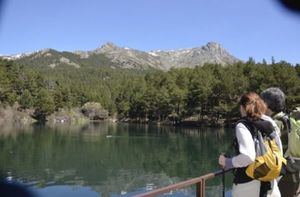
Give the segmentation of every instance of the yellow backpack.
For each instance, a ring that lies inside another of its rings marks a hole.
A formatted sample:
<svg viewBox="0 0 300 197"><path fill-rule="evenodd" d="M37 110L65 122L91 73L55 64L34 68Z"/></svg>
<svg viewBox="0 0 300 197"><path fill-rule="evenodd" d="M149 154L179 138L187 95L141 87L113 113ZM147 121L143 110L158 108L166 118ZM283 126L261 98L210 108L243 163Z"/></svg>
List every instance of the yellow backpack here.
<svg viewBox="0 0 300 197"><path fill-rule="evenodd" d="M269 137L263 138L260 132L258 130L258 138L257 145L259 146L259 150L257 151L258 147L256 148L257 154L255 161L247 167L246 172L247 175L252 178L255 179L266 182L271 181L277 178L280 174L282 167L283 164L286 165L286 160L282 155L280 150L275 141L275 139L269 139Z"/></svg>
<svg viewBox="0 0 300 197"><path fill-rule="evenodd" d="M275 129L272 134L267 136L265 134L264 138L262 134L253 124L250 128L254 128L255 131L250 131L253 136L254 144L255 144L256 156L255 161L246 168L246 174L251 178L266 182L271 181L277 178L280 174L283 165L286 165L286 159L283 157L281 152L273 136L275 135ZM245 126L249 129L249 126L246 125L250 123L245 124ZM255 135L252 134L254 133Z"/></svg>

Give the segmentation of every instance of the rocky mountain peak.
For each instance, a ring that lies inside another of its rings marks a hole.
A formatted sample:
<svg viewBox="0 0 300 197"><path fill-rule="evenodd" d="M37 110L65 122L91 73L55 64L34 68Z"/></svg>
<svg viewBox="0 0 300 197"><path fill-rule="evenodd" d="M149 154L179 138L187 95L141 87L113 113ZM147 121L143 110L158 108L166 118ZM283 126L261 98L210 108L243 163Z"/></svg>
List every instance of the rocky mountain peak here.
<svg viewBox="0 0 300 197"><path fill-rule="evenodd" d="M225 51L225 50L219 43L213 42L209 42L204 46L201 48L204 50L213 52L214 51Z"/></svg>
<svg viewBox="0 0 300 197"><path fill-rule="evenodd" d="M38 53L45 53L49 52L54 51L53 49L49 48L44 48L46 49L42 49L38 51L36 52Z"/></svg>
<svg viewBox="0 0 300 197"><path fill-rule="evenodd" d="M96 49L97 52L103 52L101 53L108 52L120 49L120 47L119 47L113 43L112 42L108 42L106 43L99 48Z"/></svg>

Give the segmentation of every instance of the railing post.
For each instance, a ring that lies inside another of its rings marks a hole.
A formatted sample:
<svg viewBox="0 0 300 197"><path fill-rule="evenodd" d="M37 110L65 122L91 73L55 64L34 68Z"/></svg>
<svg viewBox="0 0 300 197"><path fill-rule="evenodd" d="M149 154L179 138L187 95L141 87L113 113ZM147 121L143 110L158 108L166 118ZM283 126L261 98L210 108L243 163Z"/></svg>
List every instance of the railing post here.
<svg viewBox="0 0 300 197"><path fill-rule="evenodd" d="M201 179L201 181L196 184L196 196L199 197L205 197L205 179Z"/></svg>
<svg viewBox="0 0 300 197"><path fill-rule="evenodd" d="M202 196L200 197L205 197L206 183L205 185L206 181L204 178L202 182L201 181L202 185L201 183L202 192Z"/></svg>
<svg viewBox="0 0 300 197"><path fill-rule="evenodd" d="M201 181L197 183L196 186L196 197L201 197Z"/></svg>

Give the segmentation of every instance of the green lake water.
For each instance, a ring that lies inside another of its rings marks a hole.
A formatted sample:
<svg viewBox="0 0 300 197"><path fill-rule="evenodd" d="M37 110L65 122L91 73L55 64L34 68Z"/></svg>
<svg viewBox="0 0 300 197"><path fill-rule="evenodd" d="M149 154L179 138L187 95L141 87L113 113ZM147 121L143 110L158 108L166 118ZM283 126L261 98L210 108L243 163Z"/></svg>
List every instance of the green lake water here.
<svg viewBox="0 0 300 197"><path fill-rule="evenodd" d="M0 166L1 178L9 181L22 183L28 187L38 196L44 197L61 196L65 197L70 196L132 196L136 194L199 176L219 169L217 162L219 153L231 151L232 129L201 128L179 128L160 126L116 123L99 123L77 127L66 125L47 126L37 125L24 128L2 127L0 131ZM222 190L221 178L217 178L207 182L207 196L221 196ZM175 196L195 196L195 187L189 187L177 191L173 191L164 195ZM226 178L228 191L230 188L232 179L230 173Z"/></svg>

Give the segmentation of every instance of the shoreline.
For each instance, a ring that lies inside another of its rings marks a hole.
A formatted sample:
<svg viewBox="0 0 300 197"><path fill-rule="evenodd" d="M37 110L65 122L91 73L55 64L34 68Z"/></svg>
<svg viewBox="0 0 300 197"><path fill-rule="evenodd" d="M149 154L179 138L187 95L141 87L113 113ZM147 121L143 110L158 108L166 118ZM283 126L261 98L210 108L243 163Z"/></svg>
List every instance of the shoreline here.
<svg viewBox="0 0 300 197"><path fill-rule="evenodd" d="M217 128L228 127L232 127L236 121L236 119L222 119L217 121L215 120L205 119L199 120L194 117L190 117L183 120L172 120L156 121L152 121L145 119L116 118L116 115L108 116L104 118L92 119L86 116L81 112L79 108L66 109L62 109L51 114L47 117L46 121L39 121L33 118L33 110L21 110L17 107L14 106L12 107L9 106L0 108L0 125L5 124L20 126L25 126L30 125L34 123L59 124L68 124L81 125L89 123L99 123L103 122L120 123L145 124L160 125L178 127L190 127L197 128L206 127Z"/></svg>

